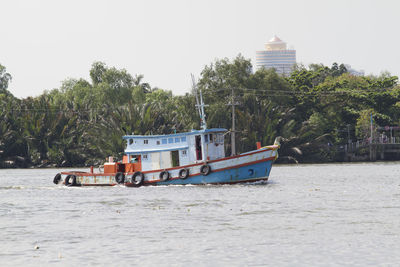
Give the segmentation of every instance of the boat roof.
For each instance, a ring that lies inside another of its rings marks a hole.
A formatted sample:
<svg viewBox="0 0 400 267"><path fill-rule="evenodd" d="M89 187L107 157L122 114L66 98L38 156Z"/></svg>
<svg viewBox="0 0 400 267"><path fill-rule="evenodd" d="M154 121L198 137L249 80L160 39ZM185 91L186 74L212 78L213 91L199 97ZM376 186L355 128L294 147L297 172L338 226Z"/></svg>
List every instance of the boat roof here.
<svg viewBox="0 0 400 267"><path fill-rule="evenodd" d="M161 138L174 137L181 136L194 135L211 133L226 132L227 132L227 129L221 128L210 128L212 129L198 130L193 130L190 132L177 133L164 135L127 135L122 137L123 139L127 139L146 138Z"/></svg>

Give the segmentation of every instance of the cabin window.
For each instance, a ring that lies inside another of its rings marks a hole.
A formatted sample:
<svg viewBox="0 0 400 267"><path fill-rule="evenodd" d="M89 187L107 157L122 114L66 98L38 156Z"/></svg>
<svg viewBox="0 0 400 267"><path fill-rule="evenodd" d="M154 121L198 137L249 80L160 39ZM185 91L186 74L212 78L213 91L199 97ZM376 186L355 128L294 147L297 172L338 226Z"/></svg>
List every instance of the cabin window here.
<svg viewBox="0 0 400 267"><path fill-rule="evenodd" d="M143 154L142 160L144 161L148 160L148 155L147 154Z"/></svg>
<svg viewBox="0 0 400 267"><path fill-rule="evenodd" d="M167 144L167 139L162 139L162 144Z"/></svg>
<svg viewBox="0 0 400 267"><path fill-rule="evenodd" d="M186 142L186 137L181 137L181 141L184 142Z"/></svg>
<svg viewBox="0 0 400 267"><path fill-rule="evenodd" d="M180 138L178 137L176 138L175 139L175 143L176 143L180 142Z"/></svg>
<svg viewBox="0 0 400 267"><path fill-rule="evenodd" d="M187 150L182 150L181 152L181 156L184 157L188 156L187 155Z"/></svg>
<svg viewBox="0 0 400 267"><path fill-rule="evenodd" d="M157 145L160 145L160 141L158 139L156 142Z"/></svg>
<svg viewBox="0 0 400 267"><path fill-rule="evenodd" d="M205 135L204 138L205 138L205 142L208 143L208 135Z"/></svg>
<svg viewBox="0 0 400 267"><path fill-rule="evenodd" d="M173 143L173 138L169 138L168 141L168 143Z"/></svg>
<svg viewBox="0 0 400 267"><path fill-rule="evenodd" d="M146 138L144 141L144 144L148 144L148 140Z"/></svg>
<svg viewBox="0 0 400 267"><path fill-rule="evenodd" d="M212 144L213 141L213 135L211 134L209 134L209 139Z"/></svg>
<svg viewBox="0 0 400 267"><path fill-rule="evenodd" d="M133 139L129 139L129 145L132 145L133 143Z"/></svg>

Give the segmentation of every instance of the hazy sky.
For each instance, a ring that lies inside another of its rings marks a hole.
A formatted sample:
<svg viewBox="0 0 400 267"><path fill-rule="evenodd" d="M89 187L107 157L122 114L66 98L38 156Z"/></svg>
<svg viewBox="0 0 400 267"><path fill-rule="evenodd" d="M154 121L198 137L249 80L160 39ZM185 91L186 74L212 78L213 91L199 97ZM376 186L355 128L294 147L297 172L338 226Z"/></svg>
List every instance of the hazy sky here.
<svg viewBox="0 0 400 267"><path fill-rule="evenodd" d="M177 95L190 91L190 72L198 78L202 69L216 59L227 57L232 59L240 53L255 62L255 51L264 49L264 44L275 34L297 50L297 61L304 64L319 63L330 65L334 62L350 64L353 68L377 75L386 70L395 75L400 75L400 35L398 29L400 25L400 1L369 0L301 1L252 1L214 0L182 1L64 0L0 0L0 62L14 78L8 89L17 97L37 96L44 91L59 87L65 78L84 78L89 80L89 71L94 61L102 61L111 67L124 68L133 75L144 74L144 80L154 86L171 90Z"/></svg>

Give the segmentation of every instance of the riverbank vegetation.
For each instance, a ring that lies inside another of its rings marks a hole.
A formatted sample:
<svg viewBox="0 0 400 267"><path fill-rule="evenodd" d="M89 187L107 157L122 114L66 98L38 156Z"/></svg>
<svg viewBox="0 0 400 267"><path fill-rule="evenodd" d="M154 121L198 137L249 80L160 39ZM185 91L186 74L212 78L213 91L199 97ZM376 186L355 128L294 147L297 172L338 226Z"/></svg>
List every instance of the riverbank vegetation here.
<svg viewBox="0 0 400 267"><path fill-rule="evenodd" d="M400 88L397 84L398 78L387 73L376 76L356 76L349 73L344 65L335 63L330 67L319 64L313 64L307 67L298 65L290 76L284 77L271 70L260 69L254 72L250 60L239 56L231 60L225 59L217 60L204 68L198 80L198 88L202 89L205 101L209 105L206 109L208 127L219 127L231 129L231 103L236 104L236 135L237 153L254 149L258 140L264 145L271 144L278 135L283 138L279 161L316 162L327 162L340 160L340 146L351 140L362 140L369 137L371 117L375 126L400 125ZM194 91L178 97L172 91L156 88L144 82L142 75L133 75L122 69L117 69L100 62L94 62L90 70L90 81L82 79L66 79L61 87L44 93L38 97L16 98L7 90L13 76L0 64L0 167L59 166L84 166L101 164L107 156L121 157L124 147L122 136L126 134L166 134L199 128L199 117L196 112ZM228 144L227 155L231 151Z"/></svg>

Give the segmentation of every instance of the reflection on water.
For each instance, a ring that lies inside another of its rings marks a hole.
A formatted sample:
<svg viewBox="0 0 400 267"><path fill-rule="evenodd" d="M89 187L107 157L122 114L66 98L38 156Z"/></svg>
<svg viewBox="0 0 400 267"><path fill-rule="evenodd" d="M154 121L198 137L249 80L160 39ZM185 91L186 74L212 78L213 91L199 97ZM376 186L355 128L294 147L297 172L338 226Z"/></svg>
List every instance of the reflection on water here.
<svg viewBox="0 0 400 267"><path fill-rule="evenodd" d="M398 163L342 164L283 166L274 166L269 183L237 185L208 186L171 186L128 188L122 186L110 187L73 188L53 185L51 180L59 170L53 169L0 170L0 265L48 265L56 263L63 265L110 265L114 266L141 265L257 265L282 266L373 265L394 266L400 262L400 219L400 170Z"/></svg>

